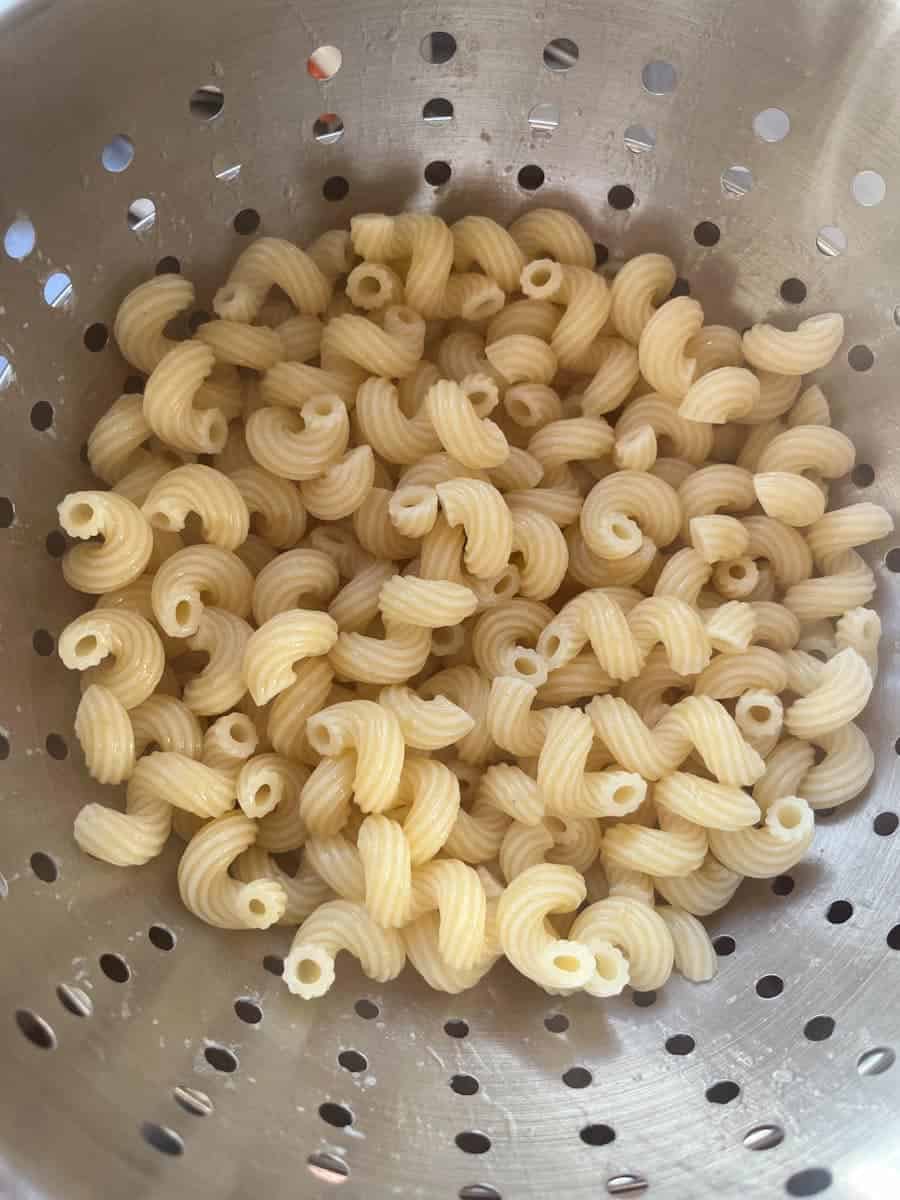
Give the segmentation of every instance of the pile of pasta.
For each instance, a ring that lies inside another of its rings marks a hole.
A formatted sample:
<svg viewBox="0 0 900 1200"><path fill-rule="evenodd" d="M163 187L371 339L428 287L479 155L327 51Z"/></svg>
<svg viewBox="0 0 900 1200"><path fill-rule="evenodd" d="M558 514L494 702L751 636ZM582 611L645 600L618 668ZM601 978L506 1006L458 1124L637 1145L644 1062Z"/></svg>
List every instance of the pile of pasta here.
<svg viewBox="0 0 900 1200"><path fill-rule="evenodd" d="M566 212L538 208L505 227L478 215L449 226L435 216L366 214L303 248L262 236L241 254L212 304L217 316L180 342L166 332L195 302L190 281L167 274L140 285L120 305L114 332L124 358L147 377L143 395L123 394L92 430L87 454L103 488L67 495L58 512L72 543L62 562L67 583L98 600L60 634L59 655L83 680L75 726L89 772L103 784L127 784L123 810L90 802L77 816L74 836L85 851L114 865L142 865L161 853L172 832L185 842L176 875L183 904L201 920L228 930L298 926L283 972L288 988L307 999L327 992L342 949L375 981L394 979L408 960L433 988L455 993L475 985L501 956L547 992L602 995L661 986L674 968L697 982L715 974L715 954L701 920L730 901L742 880L787 872L812 844L815 811L856 797L873 772L873 752L856 722L872 691L880 632L873 573L856 549L890 532L891 516L870 502L826 512L830 483L852 469L854 445L831 425L826 395L801 377L828 364L844 337L840 314L817 315L789 333L763 323L744 332L706 322L697 300L670 296L677 273L668 257L650 252L626 262L610 281L596 270L592 239Z"/></svg>

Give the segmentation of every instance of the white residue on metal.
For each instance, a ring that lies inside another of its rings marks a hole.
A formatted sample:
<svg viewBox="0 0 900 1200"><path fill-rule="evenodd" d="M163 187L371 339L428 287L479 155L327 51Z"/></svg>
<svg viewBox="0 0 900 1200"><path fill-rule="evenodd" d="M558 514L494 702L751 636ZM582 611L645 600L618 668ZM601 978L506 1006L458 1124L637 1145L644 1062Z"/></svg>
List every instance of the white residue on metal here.
<svg viewBox="0 0 900 1200"><path fill-rule="evenodd" d="M435 1049L431 1046L427 1046L426 1051L437 1063L442 1070L446 1069L444 1061Z"/></svg>

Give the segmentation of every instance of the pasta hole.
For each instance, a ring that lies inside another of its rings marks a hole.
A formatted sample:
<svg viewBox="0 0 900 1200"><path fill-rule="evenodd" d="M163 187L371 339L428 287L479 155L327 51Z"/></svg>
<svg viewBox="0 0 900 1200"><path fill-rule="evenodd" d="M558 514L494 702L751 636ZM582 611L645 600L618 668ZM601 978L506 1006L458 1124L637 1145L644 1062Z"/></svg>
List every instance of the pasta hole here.
<svg viewBox="0 0 900 1200"><path fill-rule="evenodd" d="M544 826L550 834L556 838L558 838L564 834L566 830L566 826L562 819L552 816L548 816L544 818Z"/></svg>
<svg viewBox="0 0 900 1200"><path fill-rule="evenodd" d="M791 804L783 804L777 809L776 818L779 824L786 830L793 830L800 826L803 821L804 811L800 806Z"/></svg>
<svg viewBox="0 0 900 1200"><path fill-rule="evenodd" d="M545 639L545 654L550 660L554 659L561 649L561 640L557 635L552 634Z"/></svg>
<svg viewBox="0 0 900 1200"><path fill-rule="evenodd" d="M749 714L752 719L760 723L764 723L768 721L770 716L770 711L767 707L760 705L752 705L749 710Z"/></svg>
<svg viewBox="0 0 900 1200"><path fill-rule="evenodd" d="M97 638L92 635L86 635L78 640L74 650L76 657L86 657L95 653L98 646Z"/></svg>
<svg viewBox="0 0 900 1200"><path fill-rule="evenodd" d="M636 797L636 788L626 785L615 789L611 798L613 803L622 806L633 803Z"/></svg>
<svg viewBox="0 0 900 1200"><path fill-rule="evenodd" d="M93 522L95 515L93 507L89 504L81 502L75 505L70 509L68 515L70 525L80 529Z"/></svg>
<svg viewBox="0 0 900 1200"><path fill-rule="evenodd" d="M186 626L189 622L191 618L193 606L188 600L181 600L176 603L175 610L175 617L176 623L182 626Z"/></svg>
<svg viewBox="0 0 900 1200"><path fill-rule="evenodd" d="M613 522L611 529L612 535L621 540L628 540L631 536L631 531L623 522Z"/></svg>
<svg viewBox="0 0 900 1200"><path fill-rule="evenodd" d="M506 569L495 582L492 589L495 596L500 599L511 598L517 589L517 582L514 574Z"/></svg>
<svg viewBox="0 0 900 1200"><path fill-rule="evenodd" d="M571 973L579 970L582 964L577 957L569 955L558 955L553 960L554 966L563 971Z"/></svg>
<svg viewBox="0 0 900 1200"><path fill-rule="evenodd" d="M318 982L321 976L321 967L317 962L311 959L302 959L297 963L296 970L296 976L298 981L304 984L313 984Z"/></svg>
<svg viewBox="0 0 900 1200"><path fill-rule="evenodd" d="M738 563L730 566L728 570L728 573L731 579L738 581L742 580L747 576L746 567L742 564Z"/></svg>
<svg viewBox="0 0 900 1200"><path fill-rule="evenodd" d="M524 676L530 676L536 674L538 669L537 665L532 658L524 656L519 656L514 660L513 665L517 673Z"/></svg>
<svg viewBox="0 0 900 1200"><path fill-rule="evenodd" d="M264 916L267 910L265 903L257 898L253 898L248 905L251 913L256 916Z"/></svg>
<svg viewBox="0 0 900 1200"><path fill-rule="evenodd" d="M543 266L536 266L530 273L529 282L536 287L544 287L549 283L552 277L552 272L547 268Z"/></svg>

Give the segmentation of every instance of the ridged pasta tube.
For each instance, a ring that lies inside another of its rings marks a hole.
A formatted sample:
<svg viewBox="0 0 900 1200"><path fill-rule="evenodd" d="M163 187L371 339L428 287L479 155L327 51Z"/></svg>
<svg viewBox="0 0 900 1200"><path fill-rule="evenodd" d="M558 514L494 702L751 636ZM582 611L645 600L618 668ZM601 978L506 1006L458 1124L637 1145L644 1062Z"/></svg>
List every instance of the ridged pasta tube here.
<svg viewBox="0 0 900 1200"><path fill-rule="evenodd" d="M595 733L590 717L578 710L562 707L554 710L548 723L545 739L538 760L537 783L548 812L563 817L621 817L638 809L647 794L647 787L640 775L621 770L591 772L586 769Z"/></svg>
<svg viewBox="0 0 900 1200"><path fill-rule="evenodd" d="M141 459L136 452L153 432L144 418L142 396L126 394L119 397L94 425L87 443L87 456L92 472L110 486L116 483Z"/></svg>
<svg viewBox="0 0 900 1200"><path fill-rule="evenodd" d="M821 518L825 510L826 500L820 488L812 481L802 476L786 472L767 472L754 474L754 487L760 503L766 515L792 527L804 527L812 525Z"/></svg>
<svg viewBox="0 0 900 1200"><path fill-rule="evenodd" d="M355 413L363 437L382 458L391 463L413 464L439 449L442 443L439 430L433 425L428 409L424 406L411 417L406 415L401 408L398 389L387 379L371 378L362 385L357 394Z"/></svg>
<svg viewBox="0 0 900 1200"><path fill-rule="evenodd" d="M95 683L109 690L127 710L144 702L155 690L161 678L165 664L164 651L158 634L151 624L139 614L122 609L94 609L75 619L59 634L58 653L66 668L84 672L85 686Z"/></svg>
<svg viewBox="0 0 900 1200"><path fill-rule="evenodd" d="M478 599L469 587L447 581L418 579L410 576L395 575L382 585L379 600L379 609L385 622L410 625L426 629L457 625L475 612Z"/></svg>
<svg viewBox="0 0 900 1200"><path fill-rule="evenodd" d="M86 804L76 816L73 830L75 841L82 850L96 858L116 866L140 866L150 861L162 852L172 827L172 808L167 800L132 777L129 781L124 812L95 803Z"/></svg>
<svg viewBox="0 0 900 1200"><path fill-rule="evenodd" d="M466 533L465 566L472 574L481 578L489 578L498 574L507 564L512 551L513 527L511 514L501 493L491 485L475 479L459 478L451 481L437 484L436 488L444 516L451 527L462 525Z"/></svg>
<svg viewBox="0 0 900 1200"><path fill-rule="evenodd" d="M256 326L239 321L215 320L202 324L196 332L196 338L211 349L217 362L251 369L263 372L285 357L283 343L276 332L264 326Z"/></svg>
<svg viewBox="0 0 900 1200"><path fill-rule="evenodd" d="M748 794L739 788L721 784L684 772L674 772L658 781L652 794L656 804L696 824L706 827L730 830L748 827L759 821L761 813L758 806Z"/></svg>
<svg viewBox="0 0 900 1200"><path fill-rule="evenodd" d="M678 409L679 415L688 420L720 425L746 417L760 404L760 381L751 371L739 366L723 366L700 375L690 386Z"/></svg>
<svg viewBox="0 0 900 1200"><path fill-rule="evenodd" d="M557 372L558 362L555 353L547 343L541 339L527 334L510 334L487 345L484 352L490 364L506 384L528 383L551 384Z"/></svg>
<svg viewBox="0 0 900 1200"><path fill-rule="evenodd" d="M239 771L236 784L238 804L247 816L253 819L261 819L283 805L287 808L296 807L299 802L300 789L308 777L303 769L274 753L265 753L249 758Z"/></svg>
<svg viewBox="0 0 900 1200"><path fill-rule="evenodd" d="M343 900L334 900L323 904L307 918L298 930L285 961L283 976L290 991L306 999L312 999L325 994L333 984L335 977L335 960L340 951L347 951L358 959L364 973L370 978L383 982L396 977L402 971L406 958L402 937L397 931L378 926L369 915L364 905Z"/></svg>
<svg viewBox="0 0 900 1200"><path fill-rule="evenodd" d="M397 717L405 743L412 748L423 750L434 750L449 746L463 739L474 728L475 720L465 710L444 696L438 695L431 699L423 699L408 687L395 685L383 688L377 701Z"/></svg>
<svg viewBox="0 0 900 1200"><path fill-rule="evenodd" d="M839 313L825 313L802 321L795 331L787 332L765 323L753 325L743 336L742 346L745 359L755 367L785 375L803 375L827 366L841 344L844 334L844 319Z"/></svg>
<svg viewBox="0 0 900 1200"><path fill-rule="evenodd" d="M697 302L684 295L667 301L654 314L641 331L638 349L641 373L651 386L662 395L679 400L683 399L695 377L696 359L690 355L689 348L692 341L703 325L703 310Z"/></svg>
<svg viewBox="0 0 900 1200"><path fill-rule="evenodd" d="M307 745L305 733L306 719L323 706L332 685L333 671L329 662L323 658L304 659L295 668L295 683L279 694L272 702L269 712L267 727L268 736L275 750L287 758L302 759Z"/></svg>
<svg viewBox="0 0 900 1200"><path fill-rule="evenodd" d="M178 343L161 361L153 371L145 386L143 401L143 415L152 431L168 445L180 450L194 453L217 454L224 448L228 433L226 415L217 407L201 408L196 405L198 393L215 366L215 357L211 349L198 340Z"/></svg>
<svg viewBox="0 0 900 1200"><path fill-rule="evenodd" d="M526 261L544 257L548 257L562 263L592 268L597 264L593 242L579 222L568 213L557 209L539 208L528 212L514 221L509 227L508 233L524 255Z"/></svg>
<svg viewBox="0 0 900 1200"><path fill-rule="evenodd" d="M785 718L786 729L795 736L809 739L833 732L853 721L862 711L868 701L873 685L871 672L864 658L851 647L838 652L831 660L822 666L816 687L806 695L799 698L788 708Z"/></svg>
<svg viewBox="0 0 900 1200"><path fill-rule="evenodd" d="M739 874L753 878L767 878L784 873L799 862L812 842L814 834L814 814L806 801L794 796L782 796L769 806L763 826L730 832L709 830L710 850L725 866Z"/></svg>
<svg viewBox="0 0 900 1200"><path fill-rule="evenodd" d="M677 457L695 465L703 464L709 456L713 446L713 426L699 419L687 419L673 403L662 396L651 393L631 401L615 425L615 435L618 440L647 427L652 429L658 440L665 439L664 446L669 446Z"/></svg>
<svg viewBox="0 0 900 1200"><path fill-rule="evenodd" d="M220 472L200 464L188 464L168 472L150 490L142 506L142 512L153 527L161 530L178 532L183 530L189 513L196 513L200 518L204 540L225 550L234 550L245 541L249 530L249 511L236 485Z"/></svg>
<svg viewBox="0 0 900 1200"><path fill-rule="evenodd" d="M297 489L286 480L278 477L258 466L247 466L234 472L231 477L242 496L250 514L251 529L276 549L285 549L296 545L303 536L306 526L306 514Z"/></svg>
<svg viewBox="0 0 900 1200"><path fill-rule="evenodd" d="M663 808L659 812L659 830L638 824L619 822L605 832L603 843L604 856L621 866L653 876L679 876L688 874L701 864L707 852L707 830Z"/></svg>
<svg viewBox="0 0 900 1200"><path fill-rule="evenodd" d="M607 422L601 417L582 416L552 421L543 425L532 437L528 444L528 452L541 464L545 472L552 471L570 462L601 458L607 455L612 449L616 436Z"/></svg>
<svg viewBox="0 0 900 1200"><path fill-rule="evenodd" d="M391 378L403 378L415 370L424 346L424 322L408 308L398 310L416 319L421 326L413 340L404 334L392 334L365 317L349 313L329 320L323 332L321 346L323 355L329 354L349 360L371 374ZM395 308L387 308L386 317L393 311L399 311ZM407 284L408 301L412 302Z"/></svg>
<svg viewBox="0 0 900 1200"><path fill-rule="evenodd" d="M322 904L334 898L334 893L303 861L293 876L284 871L271 855L257 844L242 853L235 861L232 868L235 878L244 883L251 883L263 879L273 880L283 888L286 896L286 908L276 924L295 927L302 922Z"/></svg>
<svg viewBox="0 0 900 1200"><path fill-rule="evenodd" d="M657 877L653 879L654 888L672 905L698 916L706 916L722 908L730 901L743 879L743 875L730 870L708 853L702 865L687 875L679 877Z"/></svg>
<svg viewBox="0 0 900 1200"><path fill-rule="evenodd" d="M601 360L582 395L582 410L586 416L599 416L617 409L628 397L640 377L638 353L634 346L619 338L598 338L593 346L601 350Z"/></svg>
<svg viewBox="0 0 900 1200"><path fill-rule="evenodd" d="M554 329L549 341L561 367L570 369L577 366L581 358L604 326L610 313L610 291L605 279L589 268L561 264L550 259L538 259L527 264L521 272L521 287L524 294L531 298L554 301L566 309Z"/></svg>
<svg viewBox="0 0 900 1200"><path fill-rule="evenodd" d="M460 783L454 772L437 760L415 756L405 759L396 800L400 807L406 810L402 822L403 833L409 848L410 861L413 867L418 867L428 862L440 852L452 833L460 813Z"/></svg>
<svg viewBox="0 0 900 1200"><path fill-rule="evenodd" d="M662 254L646 253L633 258L623 265L617 273L611 288L611 313L612 323L621 336L634 346L638 345L643 331L660 304L668 297L676 281L676 270L671 260Z"/></svg>
<svg viewBox="0 0 900 1200"><path fill-rule="evenodd" d="M729 326L715 325L705 325L695 337L691 350L697 359L697 378L722 367L741 367L744 363L740 332Z"/></svg>
<svg viewBox="0 0 900 1200"><path fill-rule="evenodd" d="M385 928L399 928L408 923L410 916L412 893L412 882L409 844L400 825L389 817L381 814L371 814L363 821L358 833L357 847L364 874L366 908L377 924Z"/></svg>
<svg viewBox="0 0 900 1200"><path fill-rule="evenodd" d="M691 520L696 517L715 514L722 508L728 512L743 512L751 508L755 502L754 477L751 472L730 464L715 464L701 468L687 477L678 489L677 495L682 508L683 520L682 530L684 537L688 534Z"/></svg>
<svg viewBox="0 0 900 1200"><path fill-rule="evenodd" d="M187 640L191 649L209 654L209 661L202 671L185 683L183 697L186 705L197 714L207 716L225 713L240 701L247 689L243 666L252 631L248 623L241 618L225 610L208 607L200 614L197 631Z"/></svg>
<svg viewBox="0 0 900 1200"><path fill-rule="evenodd" d="M254 724L249 717L242 713L229 713L212 722L203 734L201 760L207 766L228 776L231 780L236 781L243 765L256 751L259 741Z"/></svg>
<svg viewBox="0 0 900 1200"><path fill-rule="evenodd" d="M323 396L338 396L349 410L354 405L358 380L337 372L294 362L277 364L266 373L260 383L261 398L268 405L302 411L308 401Z"/></svg>
<svg viewBox="0 0 900 1200"><path fill-rule="evenodd" d="M784 597L784 605L797 616L801 622L807 623L843 615L847 610L869 603L875 591L875 578L869 566L855 550L848 550L828 558L823 564L824 574L818 578L808 578L789 588Z"/></svg>
<svg viewBox="0 0 900 1200"><path fill-rule="evenodd" d="M822 516L807 532L807 542L817 564L823 566L833 557L846 551L886 537L894 530L894 523L890 514L879 505L863 502L836 509Z"/></svg>
<svg viewBox="0 0 900 1200"><path fill-rule="evenodd" d="M114 324L114 337L123 356L130 364L143 373L149 375L164 357L177 343L164 334L164 330L171 320L193 304L195 294L193 284L179 275L163 274L135 287L120 304Z"/></svg>
<svg viewBox="0 0 900 1200"><path fill-rule="evenodd" d="M357 804L363 812L383 812L394 804L403 765L405 749L400 723L392 712L371 701L361 700L335 704L310 717L307 723L307 735L311 745L319 754L332 757L353 749L356 753L357 762L354 789Z"/></svg>
<svg viewBox="0 0 900 1200"><path fill-rule="evenodd" d="M588 946L574 940L561 939L554 936L547 921L549 914L573 912L584 899L586 890L583 878L572 867L544 864L530 868L511 881L500 898L497 917L499 939L505 955L519 972L546 989L557 992L581 989L593 979L597 971L595 954Z"/></svg>
<svg viewBox="0 0 900 1200"><path fill-rule="evenodd" d="M321 521L337 521L351 515L359 509L371 492L374 484L375 466L373 453L369 445L361 445L349 451L327 468L320 477L301 482L301 496L309 513Z"/></svg>
<svg viewBox="0 0 900 1200"><path fill-rule="evenodd" d="M80 539L102 538L101 544L76 545L67 550L63 559L63 576L71 588L90 594L100 594L127 586L142 574L149 563L153 549L153 534L144 516L130 500L111 492L83 491L69 494L58 506L59 523L68 535Z"/></svg>
<svg viewBox="0 0 900 1200"><path fill-rule="evenodd" d="M691 543L706 563L711 564L740 557L747 552L750 542L750 535L743 523L732 517L720 514L712 514L695 517L690 520L690 531Z"/></svg>
<svg viewBox="0 0 900 1200"><path fill-rule="evenodd" d="M482 777L479 793L480 798L508 815L516 822L529 827L537 826L545 815L545 804L537 782L528 775L520 767L509 764L498 764L489 768Z"/></svg>
<svg viewBox="0 0 900 1200"><path fill-rule="evenodd" d="M75 716L75 732L82 749L88 771L99 782L105 784L120 784L131 775L135 764L135 744L133 728L127 710L109 689L96 685L90 685L83 694Z"/></svg>
<svg viewBox="0 0 900 1200"><path fill-rule="evenodd" d="M295 667L302 659L326 654L334 645L338 636L338 627L332 618L324 613L296 609L274 615L259 629L254 632L247 643L244 655L244 674L247 686L255 702L262 706L296 681Z"/></svg>
<svg viewBox="0 0 900 1200"><path fill-rule="evenodd" d="M340 678L361 683L384 685L404 683L424 668L431 648L431 631L411 625L391 624L385 631L384 638L360 633L340 633L329 655L331 666Z"/></svg>
<svg viewBox="0 0 900 1200"><path fill-rule="evenodd" d="M175 751L192 758L200 758L203 748L203 732L197 718L181 700L158 692L130 711L136 756L142 756L151 745L164 751Z"/></svg>
<svg viewBox="0 0 900 1200"><path fill-rule="evenodd" d="M499 224L487 217L472 215L455 222L450 228L453 241L453 262L458 271L468 271L474 263L507 294L518 289L521 271L525 263L524 255L511 234Z"/></svg>
<svg viewBox="0 0 900 1200"><path fill-rule="evenodd" d="M281 919L287 902L285 890L277 881L265 878L248 883L238 882L229 875L228 869L233 861L254 843L256 835L256 825L242 814L232 813L211 821L191 838L182 855L178 869L178 886L182 901L190 911L208 924L227 929L267 928Z"/></svg>
<svg viewBox="0 0 900 1200"><path fill-rule="evenodd" d="M186 638L197 632L202 613L207 605L226 610L240 617L249 616L254 585L253 576L237 555L213 545L193 545L177 552L161 565L153 578L151 597L154 616L165 633L176 638Z"/></svg>
<svg viewBox="0 0 900 1200"><path fill-rule="evenodd" d="M543 600L555 594L563 582L569 562L568 546L562 532L551 518L539 512L521 510L512 512L513 533L512 550L513 561L519 566L521 595L534 600Z"/></svg>
<svg viewBox="0 0 900 1200"><path fill-rule="evenodd" d="M667 926L673 942L675 970L692 982L704 982L713 978L717 972L716 953L705 928L699 920L687 911L667 906L663 906L656 910Z"/></svg>
<svg viewBox="0 0 900 1200"><path fill-rule="evenodd" d="M252 606L255 621L261 626L273 616L294 609L327 603L338 590L340 581L338 571L332 560L323 552L312 549L294 549L279 555L260 570L253 585Z"/></svg>
<svg viewBox="0 0 900 1200"><path fill-rule="evenodd" d="M678 534L682 521L682 510L678 495L668 484L645 472L621 471L608 476L594 485L584 502L580 515L580 530L589 549L600 557L608 556L608 539L604 536L606 527L604 522L615 515L628 517L637 524L644 536L658 546L668 545Z"/></svg>
<svg viewBox="0 0 900 1200"><path fill-rule="evenodd" d="M637 990L647 991L659 988L670 976L674 960L673 941L666 924L653 907L641 901L624 896L612 896L591 905L578 915L571 929L570 936L588 945L596 954L608 959L610 945L625 955L625 971L619 970L603 987L605 972L598 969L598 978L593 987L589 985L584 989L594 995L609 995L621 990L628 983Z"/></svg>
<svg viewBox="0 0 900 1200"><path fill-rule="evenodd" d="M316 314L324 311L331 297L332 285L311 256L292 243L280 238L262 237L255 240L237 259L224 286L217 291L213 301L213 309L221 319L248 322L255 320L270 290L276 286L286 293L295 308L303 314Z"/></svg>
<svg viewBox="0 0 900 1200"><path fill-rule="evenodd" d="M467 376L459 383L449 380L439 380L428 391L425 401L425 410L441 444L451 455L465 466L472 468L498 467L509 455L508 443L501 429L484 415L497 401L496 387L483 375ZM481 405L479 397L488 399L488 404Z"/></svg>
<svg viewBox="0 0 900 1200"><path fill-rule="evenodd" d="M412 875L411 915L415 921L425 912L437 910L439 917L439 953L452 969L462 971L471 970L480 962L485 950L487 899L479 874L468 865L450 860L440 860L421 865Z"/></svg>
<svg viewBox="0 0 900 1200"><path fill-rule="evenodd" d="M878 668L878 649L882 631L882 622L874 610L858 607L845 612L836 622L835 631L835 644L838 649L853 648L865 659L874 679Z"/></svg>
<svg viewBox="0 0 900 1200"><path fill-rule="evenodd" d="M824 426L798 426L779 433L765 446L754 469L758 472L786 472L796 474L815 472L824 479L831 479L841 477L849 472L855 462L855 449L850 439L838 431Z"/></svg>

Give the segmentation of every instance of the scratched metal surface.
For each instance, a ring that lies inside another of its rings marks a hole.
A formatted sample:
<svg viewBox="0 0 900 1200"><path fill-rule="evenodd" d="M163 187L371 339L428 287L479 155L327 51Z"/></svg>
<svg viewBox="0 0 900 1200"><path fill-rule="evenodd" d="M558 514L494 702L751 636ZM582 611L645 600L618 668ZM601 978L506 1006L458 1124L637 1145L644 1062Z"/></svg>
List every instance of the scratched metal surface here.
<svg viewBox="0 0 900 1200"><path fill-rule="evenodd" d="M899 12L893 3L783 0L762 4L700 0L469 5L455 0L400 8L384 0L219 2L0 1L0 232L24 216L34 224L37 247L21 262L0 251L0 556L0 732L0 1194L19 1198L162 1197L530 1198L644 1194L657 1200L825 1194L837 1200L879 1200L900 1194L900 1068L889 1069L900 1034L900 956L887 941L900 916L897 836L875 833L874 817L897 808L897 576L873 553L886 632L882 669L867 724L879 765L868 793L826 821L788 896L751 883L710 928L735 940L715 982L696 988L675 979L653 1003L551 1000L501 968L479 990L455 999L432 995L410 975L376 988L346 967L327 1000L304 1007L263 966L263 955L284 953L288 932L220 935L185 916L173 894L174 855L133 874L81 859L70 837L72 815L91 796L70 731L77 690L34 631L56 633L79 610L46 546L57 497L87 478L78 451L94 418L119 391L128 372L111 345L93 354L82 343L86 326L110 322L123 293L172 254L206 297L243 241L231 225L239 210L256 209L264 231L304 239L360 210L427 206L449 216L477 209L509 218L534 200L570 206L617 261L645 247L666 250L714 319L795 318L836 306L848 315L848 339L826 382L838 418L875 474L871 486L844 488L896 508L899 482L894 388L900 363L900 142L894 107ZM305 74L307 55L329 42L343 51L343 68L326 84ZM769 143L754 131L754 115L772 107L790 115L789 136ZM100 151L117 134L134 142L134 161L120 174L103 169ZM425 62L419 44L432 30L453 33L458 49L443 65ZM211 84L225 94L221 114L207 122L188 111L193 90ZM52 1027L54 1048L41 1049L19 1033L16 1011L34 1012ZM543 65L543 46L557 36L577 43L578 62L565 72ZM675 66L675 91L654 96L642 84L642 68L656 60ZM854 178L867 169L886 183L885 202L866 207L854 199ZM316 144L311 126L322 111L340 114L346 133L333 145ZM175 1131L180 1156L164 1155L140 1137L144 1121ZM75 294L53 308L41 288L55 270L69 274ZM78 1017L60 1003L58 985L81 988L93 1011ZM151 227L130 230L126 212L141 197L157 206ZM453 102L452 122L425 123L422 108L433 97ZM535 104L556 105L559 125L550 132L528 125ZM118 984L98 966L107 952L124 957L131 977ZM753 187L736 196L721 181L731 166L749 170ZM186 1111L175 1100L174 1088L200 1089L206 1116ZM237 1069L218 1072L203 1056L210 1044L232 1051ZM337 1129L319 1116L322 1103L347 1106L353 1124ZM855 373L845 357L851 345L869 346L875 365ZM521 167L542 167L545 185L532 195L518 185ZM452 178L436 190L423 177L428 162L448 162ZM484 1133L491 1148L476 1156L455 1144L460 1133ZM785 278L803 280L806 302L790 306L779 295ZM236 997L256 1001L263 1020L247 1025L234 1012ZM321 190L331 176L349 182L347 198L329 203ZM719 243L704 248L692 233L701 220L719 227ZM636 202L621 211L607 202L612 186L630 186ZM177 945L162 951L147 936L154 923L173 931ZM706 1098L715 1083L735 1083L740 1093L724 1105ZM825 914L835 899L853 904L850 920L832 925ZM781 995L761 998L755 984L769 974L784 981ZM346 1049L366 1057L361 1073L338 1064ZM689 1055L665 1049L676 1034L694 1039ZM474 1095L452 1090L455 1074L478 1080ZM570 1067L586 1068L582 1089L563 1082ZM449 1036L446 1021L466 1021L468 1036ZM38 851L54 860L56 880L34 859Z"/></svg>

